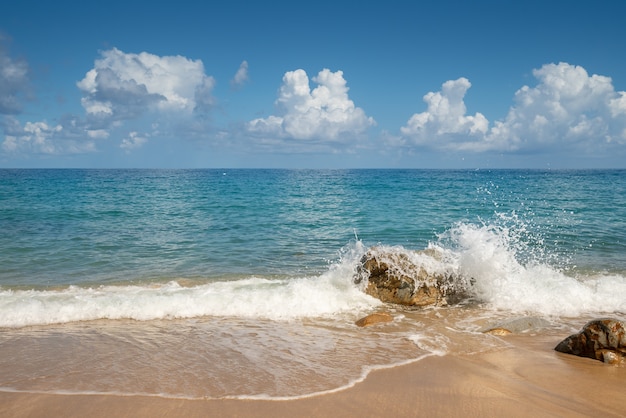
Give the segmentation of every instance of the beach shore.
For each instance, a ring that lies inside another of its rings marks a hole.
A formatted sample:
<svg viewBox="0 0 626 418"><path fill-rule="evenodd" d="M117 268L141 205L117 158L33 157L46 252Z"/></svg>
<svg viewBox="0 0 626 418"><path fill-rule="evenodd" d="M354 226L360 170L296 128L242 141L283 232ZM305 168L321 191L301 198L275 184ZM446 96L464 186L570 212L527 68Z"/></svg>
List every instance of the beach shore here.
<svg viewBox="0 0 626 418"><path fill-rule="evenodd" d="M594 360L558 353L552 350L557 342L550 336L510 335L503 338L510 344L509 348L479 354L434 356L409 365L374 371L361 383L342 391L294 400L189 400L134 396L41 394L0 392L0 416L5 417L204 417L208 416L241 417L271 416L276 417L377 417L384 416L407 417L421 416L436 417L555 417L624 416L626 412L626 395L623 390L626 379L626 367L609 366Z"/></svg>

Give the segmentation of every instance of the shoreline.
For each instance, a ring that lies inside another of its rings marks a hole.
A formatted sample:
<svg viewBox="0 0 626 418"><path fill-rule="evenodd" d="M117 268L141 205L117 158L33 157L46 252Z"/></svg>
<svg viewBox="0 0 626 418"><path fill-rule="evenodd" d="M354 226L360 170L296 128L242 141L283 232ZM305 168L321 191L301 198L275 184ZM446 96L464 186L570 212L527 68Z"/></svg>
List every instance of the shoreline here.
<svg viewBox="0 0 626 418"><path fill-rule="evenodd" d="M260 416L291 417L297 416L318 417L433 416L437 417L500 416L518 417L589 416L624 416L626 401L623 386L626 379L626 367L609 366L598 361L555 352L553 348L558 343L553 336L522 334L503 337L510 347L501 350L474 354L448 354L444 356L431 356L411 364L371 371L364 381L344 390L293 400L245 400L229 399L207 400L188 400L141 396L39 394L19 392L0 392L1 417L49 417L53 416L76 417L191 417L217 416L232 417L256 417Z"/></svg>

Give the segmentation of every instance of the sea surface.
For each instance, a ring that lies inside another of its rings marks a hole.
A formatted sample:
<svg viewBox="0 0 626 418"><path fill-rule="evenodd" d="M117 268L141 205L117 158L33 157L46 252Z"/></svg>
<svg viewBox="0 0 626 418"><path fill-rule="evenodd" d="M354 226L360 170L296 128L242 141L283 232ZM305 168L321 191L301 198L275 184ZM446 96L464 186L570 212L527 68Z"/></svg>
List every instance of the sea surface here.
<svg viewBox="0 0 626 418"><path fill-rule="evenodd" d="M481 332L493 326L517 324L516 332L555 335L555 344L595 317L626 319L626 170L265 170L255 169L159 170L28 170L0 169L0 390L41 393L141 395L192 399L213 398L290 399L341 390L363 380L371 370L409 363L434 355L469 354L506 348L506 339ZM372 246L403 254L432 247L446 253L445 268L472 280L468 297L456 305L422 310L385 304L367 295L354 278L359 259ZM353 323L368 313L391 312L394 322L360 329Z"/></svg>

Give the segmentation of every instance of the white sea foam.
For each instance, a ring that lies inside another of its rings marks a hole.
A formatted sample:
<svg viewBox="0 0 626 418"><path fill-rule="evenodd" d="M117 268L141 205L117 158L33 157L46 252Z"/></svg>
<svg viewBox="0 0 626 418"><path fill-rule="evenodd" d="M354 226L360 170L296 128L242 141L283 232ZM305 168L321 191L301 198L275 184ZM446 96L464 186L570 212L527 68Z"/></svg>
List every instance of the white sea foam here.
<svg viewBox="0 0 626 418"><path fill-rule="evenodd" d="M618 274L587 273L574 275L569 274L556 263L557 257L545 248L540 237L533 235L532 228L514 215L501 216L498 221L488 224L459 223L440 235L438 240L429 244L442 258L434 258L423 252L418 252L399 246L379 246L376 250L386 254L401 253L407 259L431 273L455 277L456 281L451 286L494 309L519 314L536 314L552 316L568 316L573 317L590 314L626 313L626 276ZM410 276L411 272L402 272Z"/></svg>
<svg viewBox="0 0 626 418"><path fill-rule="evenodd" d="M352 282L358 259L367 250L358 239L345 248L340 259L319 276L293 277L283 279L252 277L235 280L210 282L194 286L185 286L176 281L160 284L102 286L90 288L71 286L62 290L0 290L0 327L17 327L105 319L123 319L146 320L218 316L283 320L331 316L343 313L365 312L382 303L363 292L363 282L359 287ZM550 255L536 245L532 249L524 240L527 232L522 224L514 227L460 223L441 235L438 241L430 244L444 255L440 261L402 247L378 246L388 251L404 252L428 271L447 274L454 273L459 277L458 286L470 291L474 298L497 310L570 317L598 313L626 313L626 277L619 274L599 274L575 277L550 264Z"/></svg>
<svg viewBox="0 0 626 418"><path fill-rule="evenodd" d="M0 290L0 327L16 327L104 319L127 319L142 320L188 318L204 316L226 316L280 320L313 317L321 317L343 313L365 311L381 303L360 290L352 283L352 270L355 265L353 261L343 260L331 266L327 272L319 276L281 279L274 279L254 277L236 280L212 282L191 287L182 285L175 281L163 284L104 286L89 288L71 286L62 290Z"/></svg>
<svg viewBox="0 0 626 418"><path fill-rule="evenodd" d="M576 316L592 313L626 312L626 277L619 275L601 275L578 277L567 275L560 269L547 263L550 257L542 251L536 251L530 258L522 240L523 228L512 229L494 225L477 225L461 223L448 231L441 238L452 249L449 261L462 276L471 277L473 281L473 291L478 300L486 302L495 309L517 312L528 312L560 316Z"/></svg>

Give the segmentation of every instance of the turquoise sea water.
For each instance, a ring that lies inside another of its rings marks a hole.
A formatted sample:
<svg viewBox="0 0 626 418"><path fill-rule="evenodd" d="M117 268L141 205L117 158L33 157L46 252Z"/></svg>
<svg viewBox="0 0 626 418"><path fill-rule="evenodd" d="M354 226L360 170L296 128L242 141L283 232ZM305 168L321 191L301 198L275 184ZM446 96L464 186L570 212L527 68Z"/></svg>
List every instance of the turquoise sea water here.
<svg viewBox="0 0 626 418"><path fill-rule="evenodd" d="M207 350L201 359L187 353L188 362L203 365L211 377L197 375L191 388L130 388L83 365L76 367L109 387L76 386L63 378L78 373L42 367L15 371L0 384L6 390L117 392L193 397L246 396L298 396L345 386L373 367L407 361L462 345L452 337L409 327L408 317L416 313L401 313L396 336L397 350L383 365L371 361L379 344L390 345L389 336L354 334L353 320L381 307L381 303L364 294L352 279L359 257L374 244L399 252L436 246L450 254L449 267L476 280L471 296L472 310L460 314L451 307L444 314L466 322L465 346L485 317L527 315L553 319L626 314L626 171L440 170L67 170L0 170L0 354L44 335L49 345L57 338L77 338L92 356L97 347L116 347L110 339L132 345L140 352L161 353L164 370L178 370L180 381L190 381L183 371L190 368L172 361L185 335L197 336L193 343ZM231 382L231 373L215 365L229 353L239 353L234 363L257 367L264 390L251 383ZM307 383L293 384L292 375L267 375L286 359L268 355L278 347L289 347L295 362L290 368L303 371ZM349 362L337 351L348 336L363 347L362 359ZM42 344L39 351L24 354L24 362L46 362ZM37 389L29 386L36 378L40 374L57 377ZM443 338L445 348L432 349L431 342ZM206 379L222 383L198 390ZM349 364L349 371L338 369L334 362ZM132 359L117 359L132 370ZM277 388L266 391L267 381L273 381ZM0 361L0 370L12 367ZM219 323L221 335L212 327ZM318 361L307 364L313 354Z"/></svg>
<svg viewBox="0 0 626 418"><path fill-rule="evenodd" d="M357 237L366 245L383 244L422 249L459 223L508 227L530 251L546 258L533 260L559 267L622 272L626 270L626 171L483 171L353 170L321 171L295 170L1 170L0 175L0 284L3 288L106 284L110 283L164 281L181 278L212 280L226 277L273 276L291 277L321 273L338 258L339 251Z"/></svg>

